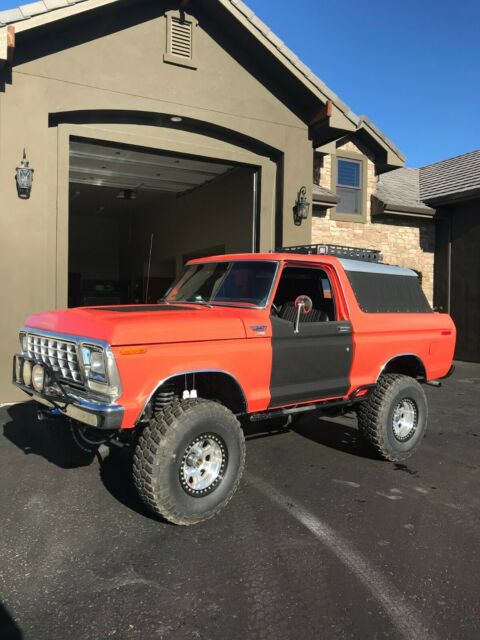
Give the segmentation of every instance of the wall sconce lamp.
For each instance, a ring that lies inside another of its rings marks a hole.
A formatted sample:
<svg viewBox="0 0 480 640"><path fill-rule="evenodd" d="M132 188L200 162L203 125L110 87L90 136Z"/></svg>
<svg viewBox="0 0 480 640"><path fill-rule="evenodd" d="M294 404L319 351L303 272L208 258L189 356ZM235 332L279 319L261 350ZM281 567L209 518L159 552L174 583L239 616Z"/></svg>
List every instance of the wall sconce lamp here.
<svg viewBox="0 0 480 640"><path fill-rule="evenodd" d="M16 168L16 181L18 197L22 199L29 199L30 197L32 186L34 169L30 168L29 162L26 157L26 153L24 148L23 153L23 157L21 161L20 166Z"/></svg>
<svg viewBox="0 0 480 640"><path fill-rule="evenodd" d="M297 200L294 207L294 221L297 226L301 225L303 220L307 219L310 207L307 197L307 190L305 186L303 186L298 193Z"/></svg>

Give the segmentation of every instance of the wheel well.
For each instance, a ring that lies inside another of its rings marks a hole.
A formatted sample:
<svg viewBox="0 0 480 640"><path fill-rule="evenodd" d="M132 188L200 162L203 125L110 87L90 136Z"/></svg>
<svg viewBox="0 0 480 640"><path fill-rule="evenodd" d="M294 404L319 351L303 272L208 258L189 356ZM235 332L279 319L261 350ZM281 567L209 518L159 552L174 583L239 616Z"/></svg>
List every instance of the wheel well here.
<svg viewBox="0 0 480 640"><path fill-rule="evenodd" d="M185 390L191 391L195 389L199 398L218 401L236 414L247 412L247 405L244 393L240 385L236 379L230 375L224 372L188 372L190 373L177 375L170 378L164 382L158 387L152 397L150 404L154 407L163 403L168 402L170 398L175 397L182 398Z"/></svg>
<svg viewBox="0 0 480 640"><path fill-rule="evenodd" d="M385 366L382 370L381 374L393 373L406 375L416 379L426 380L426 370L424 365L420 358L412 354L413 355L403 355L392 358Z"/></svg>

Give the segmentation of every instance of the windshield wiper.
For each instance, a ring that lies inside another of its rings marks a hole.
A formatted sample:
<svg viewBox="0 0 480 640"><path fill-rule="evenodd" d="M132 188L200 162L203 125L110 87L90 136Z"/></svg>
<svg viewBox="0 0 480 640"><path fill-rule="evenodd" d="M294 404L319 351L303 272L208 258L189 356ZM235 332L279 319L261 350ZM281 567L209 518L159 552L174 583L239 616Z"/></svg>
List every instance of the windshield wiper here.
<svg viewBox="0 0 480 640"><path fill-rule="evenodd" d="M213 308L213 305L203 299L199 299L201 300L177 300L174 302L181 304L195 304L208 307L209 308Z"/></svg>

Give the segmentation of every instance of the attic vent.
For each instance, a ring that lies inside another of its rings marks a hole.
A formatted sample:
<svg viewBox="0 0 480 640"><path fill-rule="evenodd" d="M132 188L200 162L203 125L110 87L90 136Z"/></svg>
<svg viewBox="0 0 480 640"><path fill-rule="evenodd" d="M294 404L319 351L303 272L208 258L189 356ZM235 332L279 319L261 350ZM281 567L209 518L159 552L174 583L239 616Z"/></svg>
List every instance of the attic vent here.
<svg viewBox="0 0 480 640"><path fill-rule="evenodd" d="M180 19L172 17L171 19L170 32L170 53L173 55L186 60L192 60L192 24L189 22L180 20Z"/></svg>

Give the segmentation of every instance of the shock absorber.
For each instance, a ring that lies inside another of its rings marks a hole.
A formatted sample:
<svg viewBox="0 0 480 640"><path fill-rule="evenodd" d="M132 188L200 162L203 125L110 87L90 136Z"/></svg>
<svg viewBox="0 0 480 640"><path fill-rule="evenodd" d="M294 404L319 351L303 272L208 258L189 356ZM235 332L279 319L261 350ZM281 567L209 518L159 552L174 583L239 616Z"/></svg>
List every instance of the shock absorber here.
<svg viewBox="0 0 480 640"><path fill-rule="evenodd" d="M176 396L176 391L174 382L168 382L163 385L156 394L153 401L153 409L155 413L163 408L172 402Z"/></svg>

